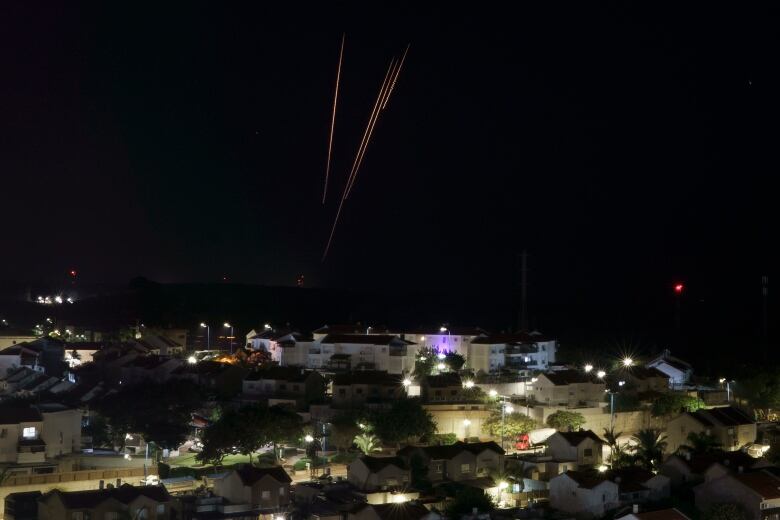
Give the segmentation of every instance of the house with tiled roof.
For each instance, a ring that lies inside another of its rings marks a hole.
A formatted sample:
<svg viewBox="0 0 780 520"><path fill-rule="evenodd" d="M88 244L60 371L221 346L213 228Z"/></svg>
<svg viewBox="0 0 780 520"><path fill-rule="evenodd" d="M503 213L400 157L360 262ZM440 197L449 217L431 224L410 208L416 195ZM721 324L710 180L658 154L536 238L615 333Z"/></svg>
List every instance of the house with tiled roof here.
<svg viewBox="0 0 780 520"><path fill-rule="evenodd" d="M608 479L618 485L619 491L619 498L622 505L626 505L664 500L669 498L671 486L669 477L649 471L637 466L629 466L624 468L608 470L605 474Z"/></svg>
<svg viewBox="0 0 780 520"><path fill-rule="evenodd" d="M764 458L755 458L741 451L722 451L718 450L709 453L693 454L689 452L675 453L666 458L659 468L659 473L669 477L673 486L697 484L703 481L721 477L726 473L745 472L767 467L772 464Z"/></svg>
<svg viewBox="0 0 780 520"><path fill-rule="evenodd" d="M339 409L360 408L367 404L379 404L391 401L404 395L404 388L402 382L402 376L389 373L385 371L363 370L345 372L334 374L332 381L332 406Z"/></svg>
<svg viewBox="0 0 780 520"><path fill-rule="evenodd" d="M570 514L600 517L607 512L620 506L619 485L608 479L604 474L593 471L570 471L554 476L549 482L549 493L550 507Z"/></svg>
<svg viewBox="0 0 780 520"><path fill-rule="evenodd" d="M243 380L243 397L253 396L266 400L270 400L269 404L273 405L279 400L293 402L298 406L302 406L307 403L324 400L326 381L320 373L316 371L293 366L282 366L270 365L247 373Z"/></svg>
<svg viewBox="0 0 780 520"><path fill-rule="evenodd" d="M675 508L658 509L650 511L639 512L639 508L637 505L636 511L618 518L617 520L692 520L686 515Z"/></svg>
<svg viewBox="0 0 780 520"><path fill-rule="evenodd" d="M0 326L0 351L8 347L22 343L29 342L36 340L37 338L33 331L4 326Z"/></svg>
<svg viewBox="0 0 780 520"><path fill-rule="evenodd" d="M548 372L538 375L535 382L529 386L529 396L537 402L550 406L556 406L575 407L599 405L604 399L606 386L604 382L590 375L578 370L568 369Z"/></svg>
<svg viewBox="0 0 780 520"><path fill-rule="evenodd" d="M661 393L668 392L670 388L670 379L668 375L655 367L633 366L625 371L622 376L627 383L629 388L638 393Z"/></svg>
<svg viewBox="0 0 780 520"><path fill-rule="evenodd" d="M409 486L411 481L411 471L405 460L400 457L386 457L362 456L348 465L347 478L358 489L364 492L404 490Z"/></svg>
<svg viewBox="0 0 780 520"><path fill-rule="evenodd" d="M545 371L556 361L557 341L537 331L505 334L489 334L485 333L471 340L468 356L468 366L486 372L495 372L504 368L509 368L522 371Z"/></svg>
<svg viewBox="0 0 780 520"><path fill-rule="evenodd" d="M693 412L686 412L668 421L666 429L667 437L667 449L669 453L674 453L682 446L686 444L689 432L712 434L725 451L734 451L749 443L755 442L757 434L757 428L755 420L745 412L732 406L703 409Z"/></svg>
<svg viewBox="0 0 780 520"><path fill-rule="evenodd" d="M547 453L555 460L561 462L575 462L578 468L585 466L597 466L602 464L603 458L603 448L605 443L592 430L582 430L573 432L557 432L551 435L547 440Z"/></svg>
<svg viewBox="0 0 780 520"><path fill-rule="evenodd" d="M357 507L350 511L347 516L347 520L441 520L441 515L431 511L419 502L413 501L409 502L380 504L364 504Z"/></svg>
<svg viewBox="0 0 780 520"><path fill-rule="evenodd" d="M748 518L760 520L767 520L775 518L780 514L780 478L769 471L758 470L750 472L729 473L722 476L702 483L694 487L695 504L698 510L705 513L714 505L726 503L738 504L748 514Z"/></svg>
<svg viewBox="0 0 780 520"><path fill-rule="evenodd" d="M693 373L693 367L689 363L671 355L671 353L668 349L663 351L660 355L646 363L646 367L651 368L655 368L664 373L669 378L669 382L672 388L678 388L688 383Z"/></svg>
<svg viewBox="0 0 780 520"><path fill-rule="evenodd" d="M175 518L179 509L178 502L170 496L164 486L134 486L123 484L118 487L84 491L62 491L55 489L45 494L39 499L38 514L40 520L85 519L102 519L127 517L134 518L145 518L150 520Z"/></svg>
<svg viewBox="0 0 780 520"><path fill-rule="evenodd" d="M224 498L230 503L247 505L261 514L277 514L286 510L291 502L290 485L292 480L285 470L280 466L262 468L247 465L241 467L222 474L210 476L209 480L213 482L214 494Z"/></svg>
<svg viewBox="0 0 780 520"><path fill-rule="evenodd" d="M398 451L397 455L405 460L410 466L415 464L414 460L426 467L428 480L434 483L445 481L466 481L486 477L503 469L504 450L494 442L487 442L467 443L459 441L450 445L428 446L408 446Z"/></svg>

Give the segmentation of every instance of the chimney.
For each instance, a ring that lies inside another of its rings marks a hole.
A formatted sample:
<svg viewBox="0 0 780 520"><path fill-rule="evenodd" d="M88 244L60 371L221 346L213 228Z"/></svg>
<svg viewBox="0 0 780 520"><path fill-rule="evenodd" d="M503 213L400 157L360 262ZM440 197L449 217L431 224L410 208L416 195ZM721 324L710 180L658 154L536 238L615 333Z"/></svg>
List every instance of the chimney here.
<svg viewBox="0 0 780 520"><path fill-rule="evenodd" d="M632 513L634 514L638 514L639 512L639 504L633 504L632 509Z"/></svg>

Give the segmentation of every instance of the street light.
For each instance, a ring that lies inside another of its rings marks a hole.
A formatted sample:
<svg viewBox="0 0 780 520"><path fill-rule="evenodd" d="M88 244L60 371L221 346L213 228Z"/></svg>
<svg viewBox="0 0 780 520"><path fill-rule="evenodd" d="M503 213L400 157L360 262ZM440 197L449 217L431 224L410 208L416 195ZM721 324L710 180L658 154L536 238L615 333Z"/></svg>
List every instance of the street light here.
<svg viewBox="0 0 780 520"><path fill-rule="evenodd" d="M498 394L496 390L495 389L491 389L488 393L491 398L495 398Z"/></svg>
<svg viewBox="0 0 780 520"><path fill-rule="evenodd" d="M446 358L446 354L445 354L441 352L437 354L437 358L441 360L444 360Z"/></svg>
<svg viewBox="0 0 780 520"><path fill-rule="evenodd" d="M727 393L727 402L731 402L730 382L732 381L730 381L725 378L720 378L719 380L720 384L724 384L725 382Z"/></svg>
<svg viewBox="0 0 780 520"><path fill-rule="evenodd" d="M606 372L603 370L599 370L596 375L600 379L604 379L605 375L606 377Z"/></svg>
<svg viewBox="0 0 780 520"><path fill-rule="evenodd" d="M630 367L632 366L634 362L632 358L630 357L625 357L622 361L623 366L626 367Z"/></svg>
<svg viewBox="0 0 780 520"><path fill-rule="evenodd" d="M194 356L190 356L187 361L188 361L189 364L196 364L197 362L197 358Z"/></svg>
<svg viewBox="0 0 780 520"><path fill-rule="evenodd" d="M312 435L308 434L304 437L305 442L310 443L314 441L314 437Z"/></svg>
<svg viewBox="0 0 780 520"><path fill-rule="evenodd" d="M264 329L266 329L267 330L272 328L270 324L266 323L265 325L264 323Z"/></svg>
<svg viewBox="0 0 780 520"><path fill-rule="evenodd" d="M229 345L230 343L230 354L234 353L233 352L233 341L234 331L233 327L230 323L226 322L222 325L226 328L229 328L230 330Z"/></svg>
<svg viewBox="0 0 780 520"><path fill-rule="evenodd" d="M585 364L584 369L585 372L588 373L592 371L593 369L593 365L591 364Z"/></svg>
<svg viewBox="0 0 780 520"><path fill-rule="evenodd" d="M201 328L206 328L207 330L207 350L211 349L210 348L210 326L203 322L201 322L200 325Z"/></svg>
<svg viewBox="0 0 780 520"><path fill-rule="evenodd" d="M444 363L440 363L437 365L437 369L440 371L444 371L446 369L446 365Z"/></svg>
<svg viewBox="0 0 780 520"><path fill-rule="evenodd" d="M473 381L469 380L467 380L466 382L465 380L464 387L468 389L469 389L473 388L475 384Z"/></svg>
<svg viewBox="0 0 780 520"><path fill-rule="evenodd" d="M411 386L412 382L409 378L405 378L404 380L403 378L402 384L403 386L409 388L407 387Z"/></svg>

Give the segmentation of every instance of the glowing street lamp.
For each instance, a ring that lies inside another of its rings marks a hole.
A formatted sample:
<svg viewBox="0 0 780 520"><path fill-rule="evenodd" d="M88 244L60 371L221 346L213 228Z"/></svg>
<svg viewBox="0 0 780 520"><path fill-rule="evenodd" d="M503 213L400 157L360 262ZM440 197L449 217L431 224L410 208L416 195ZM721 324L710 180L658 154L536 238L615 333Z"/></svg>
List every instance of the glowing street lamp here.
<svg viewBox="0 0 780 520"><path fill-rule="evenodd" d="M584 371L587 373L591 372L593 369L594 368L592 364L586 364L584 367Z"/></svg>
<svg viewBox="0 0 780 520"><path fill-rule="evenodd" d="M447 356L443 353L441 352L437 354L437 358L441 360L444 360L446 357Z"/></svg>
<svg viewBox="0 0 780 520"><path fill-rule="evenodd" d="M197 362L197 358L194 356L189 356L187 360L189 364L196 364Z"/></svg>
<svg viewBox="0 0 780 520"><path fill-rule="evenodd" d="M404 380L403 378L402 384L403 386L409 388L407 387L411 386L412 382L409 378L405 378Z"/></svg>
<svg viewBox="0 0 780 520"><path fill-rule="evenodd" d="M599 379L604 379L605 375L606 377L606 372L603 370L598 370L596 374Z"/></svg>
<svg viewBox="0 0 780 520"><path fill-rule="evenodd" d="M264 323L264 329L268 330L272 328L270 324L266 323L265 325Z"/></svg>
<svg viewBox="0 0 780 520"><path fill-rule="evenodd" d="M495 389L491 389L488 393L491 398L493 398L497 397L498 394L496 390Z"/></svg>
<svg viewBox="0 0 780 520"><path fill-rule="evenodd" d="M464 386L465 388L470 389L474 387L475 385L474 381L468 380L466 382L465 380Z"/></svg>
<svg viewBox="0 0 780 520"><path fill-rule="evenodd" d="M446 369L446 365L444 363L440 363L437 365L437 369L440 371L444 371Z"/></svg>
<svg viewBox="0 0 780 520"><path fill-rule="evenodd" d="M314 437L312 435L308 434L304 437L305 442L310 443L314 441Z"/></svg>
<svg viewBox="0 0 780 520"><path fill-rule="evenodd" d="M630 357L625 357L622 361L623 366L626 367L630 367L634 364L634 360Z"/></svg>
<svg viewBox="0 0 780 520"><path fill-rule="evenodd" d="M210 349L210 326L203 322L201 322L200 325L201 328L206 328L207 330L207 350Z"/></svg>
<svg viewBox="0 0 780 520"><path fill-rule="evenodd" d="M224 328L229 328L230 330L230 336L229 340L230 350L230 354L234 353L233 352L233 341L234 331L233 327L229 322L225 322L223 325Z"/></svg>

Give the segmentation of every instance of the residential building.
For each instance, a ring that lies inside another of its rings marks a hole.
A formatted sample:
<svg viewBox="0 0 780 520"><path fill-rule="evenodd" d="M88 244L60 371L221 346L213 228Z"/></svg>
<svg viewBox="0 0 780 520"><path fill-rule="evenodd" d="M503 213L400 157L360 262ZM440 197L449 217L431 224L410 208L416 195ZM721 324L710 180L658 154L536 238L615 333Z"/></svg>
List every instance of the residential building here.
<svg viewBox="0 0 780 520"><path fill-rule="evenodd" d="M537 402L552 406L576 407L597 405L604 400L606 386L603 382L580 371L569 369L544 373L537 376L537 380L530 386L529 393L531 398Z"/></svg>
<svg viewBox="0 0 780 520"><path fill-rule="evenodd" d="M574 432L556 432L547 439L547 452L555 461L573 462L577 462L577 468L584 466L598 466L602 464L603 460L603 448L605 443L591 430L582 430Z"/></svg>
<svg viewBox="0 0 780 520"><path fill-rule="evenodd" d="M624 516L619 517L618 520L691 520L690 518L675 508L670 508L651 511L639 512L637 507L637 511Z"/></svg>
<svg viewBox="0 0 780 520"><path fill-rule="evenodd" d="M405 461L400 457L384 457L362 456L348 465L347 477L349 481L361 491L370 492L385 490L389 491L408 488L411 480L411 471Z"/></svg>
<svg viewBox="0 0 780 520"><path fill-rule="evenodd" d="M421 348L426 348L438 353L446 353L451 352L459 354L468 360L472 355L484 354L484 347L479 347L478 352L472 353L471 346L474 339L488 333L479 327L455 327L434 327L400 331L397 332L401 338L414 342ZM482 362L478 360L477 365L483 366ZM472 368L477 368L467 365Z"/></svg>
<svg viewBox="0 0 780 520"><path fill-rule="evenodd" d="M669 453L674 453L687 442L688 434L692 432L713 434L725 451L734 451L749 443L755 442L757 434L756 422L744 412L732 406L727 406L682 413L667 423L667 449Z"/></svg>
<svg viewBox="0 0 780 520"><path fill-rule="evenodd" d="M256 509L260 509L263 514L270 514L277 513L286 509L290 503L290 488L291 478L281 466L262 468L246 465L238 469L235 469L220 475L213 476L214 494L224 498L233 504L247 504Z"/></svg>
<svg viewBox="0 0 780 520"><path fill-rule="evenodd" d="M607 512L620 506L619 485L607 479L605 475L592 472L568 471L550 479L549 484L550 507L572 514L600 517Z"/></svg>
<svg viewBox="0 0 780 520"><path fill-rule="evenodd" d="M39 466L59 456L81 451L81 412L61 405L19 405L7 404L0 406L0 463L9 463L15 466Z"/></svg>
<svg viewBox="0 0 780 520"><path fill-rule="evenodd" d="M710 453L701 454L681 453L675 453L666 458L659 468L659 473L669 477L673 486L697 484L709 479L718 478L729 472L749 471L769 466L770 464L766 459L753 457L741 451L715 451Z"/></svg>
<svg viewBox="0 0 780 520"><path fill-rule="evenodd" d="M136 487L126 484L117 487L95 490L66 492L55 489L43 495L39 500L38 511L40 520L118 520L125 517L154 520L165 520L178 518L178 503L168 493L164 486L142 486Z"/></svg>
<svg viewBox="0 0 780 520"><path fill-rule="evenodd" d="M280 343L293 342L302 342L309 343L313 341L313 337L308 337L298 332L288 329L276 329L265 328L261 329L254 329L247 334L247 348L254 350L263 350L273 355L280 347ZM287 363L292 364L306 365L302 362L300 363Z"/></svg>
<svg viewBox="0 0 780 520"><path fill-rule="evenodd" d="M453 372L446 372L435 375L430 375L423 378L421 386L423 402L428 403L453 402L465 402L463 382L458 374Z"/></svg>
<svg viewBox="0 0 780 520"><path fill-rule="evenodd" d="M394 374L404 374L413 371L417 347L415 343L390 334L329 334L311 345L309 356L309 365L313 368L328 368L337 370L348 368L353 370L362 368L384 371ZM338 355L334 363L330 361L334 355Z"/></svg>
<svg viewBox="0 0 780 520"><path fill-rule="evenodd" d="M6 375L11 371L23 367L38 371L43 373L43 367L39 364L40 352L25 346L27 344L19 344L12 346L8 346L0 351L0 375Z"/></svg>
<svg viewBox="0 0 780 520"><path fill-rule="evenodd" d="M634 366L627 370L624 376L627 386L635 392L640 393L661 393L669 391L671 385L669 376L655 367Z"/></svg>
<svg viewBox="0 0 780 520"><path fill-rule="evenodd" d="M31 397L52 387L60 383L60 379L52 376L48 376L42 372L26 366L9 369L6 375L0 375L0 401L12 397Z"/></svg>
<svg viewBox="0 0 780 520"><path fill-rule="evenodd" d="M245 396L256 396L271 400L275 399L294 400L298 406L308 403L322 401L325 395L326 380L316 371L304 369L300 367L288 366L277 366L273 365L248 373L243 381L243 392Z"/></svg>
<svg viewBox="0 0 780 520"><path fill-rule="evenodd" d="M124 384L133 384L145 381L163 382L168 380L175 371L186 363L184 359L166 357L154 354L143 356L138 356L119 367L119 379Z"/></svg>
<svg viewBox="0 0 780 520"><path fill-rule="evenodd" d="M400 397L404 394L401 376L382 371L365 370L340 373L335 375L332 382L332 407L341 409L350 408L358 408L368 404L373 404L390 401Z"/></svg>
<svg viewBox="0 0 780 520"><path fill-rule="evenodd" d="M478 372L494 372L506 368L522 371L546 371L550 365L556 361L557 341L544 336L536 331L528 333L524 332L512 334L502 334L494 335L484 334L472 339L467 350L467 366Z"/></svg>
<svg viewBox="0 0 780 520"><path fill-rule="evenodd" d="M171 334L153 333L145 332L142 337L134 340L140 345L148 349L149 353L161 356L171 356L183 354L186 348L186 331L184 331L184 342L174 338L180 335L175 333Z"/></svg>
<svg viewBox="0 0 780 520"><path fill-rule="evenodd" d="M694 492L696 508L705 513L714 505L725 503L731 503L738 504L748 514L748 518L758 520L775 520L780 514L780 478L771 472L761 470L748 473L725 474L721 477L707 481L696 486Z"/></svg>
<svg viewBox="0 0 780 520"><path fill-rule="evenodd" d="M5 520L38 520L38 501L42 494L40 491L27 491L8 494L5 499L3 512Z"/></svg>
<svg viewBox="0 0 780 520"><path fill-rule="evenodd" d="M424 447L408 446L398 451L398 456L404 459L410 466L414 464L413 459L418 459L423 466L428 468L428 479L434 483L446 480L457 481L466 481L488 476L492 473L500 472L503 468L504 450L494 442L465 443L459 441L451 445L431 446Z"/></svg>
<svg viewBox="0 0 780 520"><path fill-rule="evenodd" d="M31 331L6 327L0 327L0 352L8 347L27 342L31 342L37 339L37 336ZM1 364L0 369L2 369Z"/></svg>
<svg viewBox="0 0 780 520"><path fill-rule="evenodd" d="M25 366L43 372L48 375L57 377L61 376L65 367L64 358L64 341L48 338L41 338L31 342L21 343L0 350L0 375L4 375L10 369Z"/></svg>
<svg viewBox="0 0 780 520"><path fill-rule="evenodd" d="M669 379L669 383L672 388L679 388L688 383L693 373L692 366L688 363L671 355L670 350L665 350L664 352L646 364L646 367L655 368L666 374Z"/></svg>
<svg viewBox="0 0 780 520"><path fill-rule="evenodd" d="M605 476L611 481L618 485L619 493L619 499L622 505L626 505L664 500L669 498L671 486L669 477L635 466L627 467L608 471Z"/></svg>
<svg viewBox="0 0 780 520"><path fill-rule="evenodd" d="M379 504L364 504L349 512L347 516L347 520L441 520L441 516L437 513L429 511L425 506L417 502L405 502L401 503Z"/></svg>

